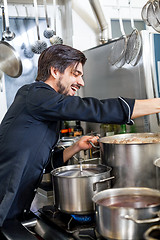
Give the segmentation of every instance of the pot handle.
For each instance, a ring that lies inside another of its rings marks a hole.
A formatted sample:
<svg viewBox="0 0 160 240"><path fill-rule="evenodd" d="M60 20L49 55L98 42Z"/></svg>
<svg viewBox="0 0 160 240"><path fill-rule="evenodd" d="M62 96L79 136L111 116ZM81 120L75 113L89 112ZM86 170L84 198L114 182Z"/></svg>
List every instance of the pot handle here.
<svg viewBox="0 0 160 240"><path fill-rule="evenodd" d="M108 181L111 180L115 178L113 175L112 177L111 177L104 179L101 180L94 183L93 184L93 191L96 191L96 184L106 182L104 181Z"/></svg>
<svg viewBox="0 0 160 240"><path fill-rule="evenodd" d="M153 232L151 231L158 230L160 231L160 225L153 225L155 226L151 226L149 229L148 228L144 234L144 238L148 240L149 239L151 239L149 235L151 235L149 234ZM154 237L153 239L155 239Z"/></svg>
<svg viewBox="0 0 160 240"><path fill-rule="evenodd" d="M125 218L127 220L131 220L136 223L139 224L148 223L152 223L160 221L160 216L159 216L155 218L141 220L135 219L135 218L128 215L124 215L126 216L121 216L121 218Z"/></svg>
<svg viewBox="0 0 160 240"><path fill-rule="evenodd" d="M100 149L100 146L97 146L90 141L88 141L92 146L93 147L99 149Z"/></svg>

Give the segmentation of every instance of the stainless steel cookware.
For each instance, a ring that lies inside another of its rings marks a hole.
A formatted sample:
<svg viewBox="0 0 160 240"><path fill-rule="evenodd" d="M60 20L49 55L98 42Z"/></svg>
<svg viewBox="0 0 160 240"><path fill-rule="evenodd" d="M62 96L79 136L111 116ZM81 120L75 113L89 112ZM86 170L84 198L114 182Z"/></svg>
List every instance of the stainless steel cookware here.
<svg viewBox="0 0 160 240"><path fill-rule="evenodd" d="M105 238L122 240L126 239L129 240L139 240L143 239L144 232L155 223L159 223L160 221L159 210L160 212L160 193L157 189L143 188L114 188L105 190L94 195L92 199L95 204L96 210L96 224L98 233Z"/></svg>
<svg viewBox="0 0 160 240"><path fill-rule="evenodd" d="M153 163L154 160L160 157L160 133L135 133L133 134L123 134L100 138L100 152L102 163L108 166L112 167L112 173L115 177L115 180L113 182L113 188L120 187L143 187L156 188L156 180L155 167Z"/></svg>
<svg viewBox="0 0 160 240"><path fill-rule="evenodd" d="M0 42L0 70L9 76L15 78L19 77L22 73L22 63L18 53L16 51L8 42L4 41L4 39L2 35L2 39ZM5 29L5 20L4 13L4 9L2 6L2 15L3 33Z"/></svg>
<svg viewBox="0 0 160 240"><path fill-rule="evenodd" d="M55 199L55 204L58 208L61 211L72 214L86 214L94 212L93 204L92 199L93 195L101 191L110 187L110 180L115 177L110 177L111 168L103 165L93 164L82 164L80 165L74 165L64 166L56 169L51 172L53 179L53 187Z"/></svg>

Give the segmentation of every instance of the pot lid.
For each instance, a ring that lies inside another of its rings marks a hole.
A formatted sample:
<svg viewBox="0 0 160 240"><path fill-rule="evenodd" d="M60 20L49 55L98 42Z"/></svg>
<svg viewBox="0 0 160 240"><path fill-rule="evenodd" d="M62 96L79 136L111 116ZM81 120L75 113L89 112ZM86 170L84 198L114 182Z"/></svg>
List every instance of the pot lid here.
<svg viewBox="0 0 160 240"><path fill-rule="evenodd" d="M62 167L53 171L52 173L54 176L67 177L88 177L95 176L95 175L103 173L111 170L111 168L103 165L89 164L82 164L77 165L71 165L64 167Z"/></svg>

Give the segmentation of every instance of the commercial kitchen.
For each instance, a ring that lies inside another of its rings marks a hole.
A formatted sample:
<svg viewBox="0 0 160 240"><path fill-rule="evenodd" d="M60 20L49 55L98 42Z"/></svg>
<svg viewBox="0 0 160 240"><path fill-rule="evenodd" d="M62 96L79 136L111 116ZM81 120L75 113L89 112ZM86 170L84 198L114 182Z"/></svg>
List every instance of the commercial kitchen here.
<svg viewBox="0 0 160 240"><path fill-rule="evenodd" d="M0 228L0 240L7 240L77 240L104 240L160 240L160 115L158 113L134 119L134 125L101 124L92 122L68 121L62 122L57 148L65 149L72 145L84 135L94 135L99 137L97 146L91 143L94 147L89 150L83 150L72 157L66 166L54 169L51 163L44 171L42 180L36 190L36 194L31 206L30 213L22 222L12 219ZM87 58L84 68L84 76L85 86L75 94L81 97L94 97L100 99L121 97L139 99L160 98L160 0L54 0L0 0L0 26L1 30L0 53L0 123L11 105L18 89L22 86L34 82L37 74L38 59L42 51L48 47L57 44L63 44L71 46L83 52Z"/></svg>

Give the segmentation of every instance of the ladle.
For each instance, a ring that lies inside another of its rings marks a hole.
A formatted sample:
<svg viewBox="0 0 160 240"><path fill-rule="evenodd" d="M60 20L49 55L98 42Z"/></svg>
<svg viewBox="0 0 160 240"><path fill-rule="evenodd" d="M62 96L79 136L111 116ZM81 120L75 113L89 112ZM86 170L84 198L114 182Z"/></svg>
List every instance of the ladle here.
<svg viewBox="0 0 160 240"><path fill-rule="evenodd" d="M5 14L5 28L6 26L5 30L2 35L3 35L3 39L7 39L5 40L10 41L15 38L15 33L11 31L10 31L9 27L9 23L8 10L7 0L4 0L4 4Z"/></svg>
<svg viewBox="0 0 160 240"><path fill-rule="evenodd" d="M26 58L32 58L34 55L33 51L31 49L30 43L29 39L27 26L28 20L28 13L26 5L25 7L26 15L26 19L24 19L24 24L26 31L26 35L28 40L29 46L25 46L24 49L24 54Z"/></svg>

